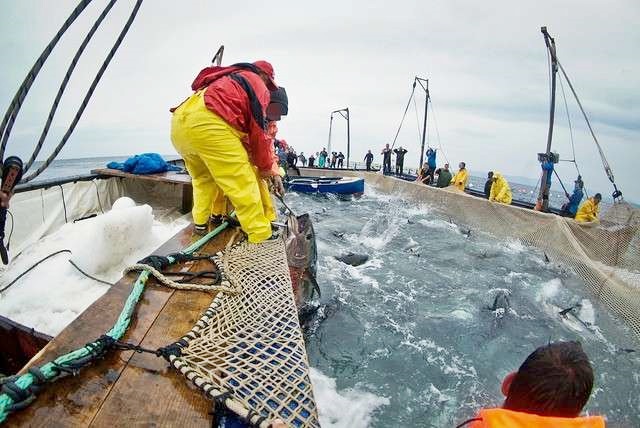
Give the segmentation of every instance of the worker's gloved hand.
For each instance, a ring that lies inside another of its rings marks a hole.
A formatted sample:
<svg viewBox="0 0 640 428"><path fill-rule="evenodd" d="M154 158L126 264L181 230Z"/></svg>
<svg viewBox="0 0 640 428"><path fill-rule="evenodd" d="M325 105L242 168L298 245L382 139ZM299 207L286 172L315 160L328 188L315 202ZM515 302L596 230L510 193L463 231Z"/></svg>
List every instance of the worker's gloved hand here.
<svg viewBox="0 0 640 428"><path fill-rule="evenodd" d="M11 194L8 194L0 191L0 207L5 208L9 208L9 201L11 197Z"/></svg>
<svg viewBox="0 0 640 428"><path fill-rule="evenodd" d="M282 197L285 195L285 191L281 176L272 176L271 178L272 186L274 193L279 196Z"/></svg>

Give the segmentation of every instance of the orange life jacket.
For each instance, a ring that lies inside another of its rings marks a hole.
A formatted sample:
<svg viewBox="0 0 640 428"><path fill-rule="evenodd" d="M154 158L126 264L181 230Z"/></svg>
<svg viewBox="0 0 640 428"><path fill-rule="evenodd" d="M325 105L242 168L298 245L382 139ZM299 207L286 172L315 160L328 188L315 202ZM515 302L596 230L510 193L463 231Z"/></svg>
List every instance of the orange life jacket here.
<svg viewBox="0 0 640 428"><path fill-rule="evenodd" d="M480 420L475 420L468 425L469 428L528 428L532 427L539 428L605 428L605 419L600 416L593 416L570 418L542 416L498 408L495 409L484 409L480 411L477 417Z"/></svg>

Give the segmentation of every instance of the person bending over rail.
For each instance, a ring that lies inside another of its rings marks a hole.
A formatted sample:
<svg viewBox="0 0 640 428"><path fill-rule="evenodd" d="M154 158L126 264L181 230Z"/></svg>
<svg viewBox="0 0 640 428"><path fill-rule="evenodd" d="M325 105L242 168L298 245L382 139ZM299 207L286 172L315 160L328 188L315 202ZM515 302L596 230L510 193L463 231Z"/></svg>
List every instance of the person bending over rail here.
<svg viewBox="0 0 640 428"><path fill-rule="evenodd" d="M460 424L457 428L547 427L562 428L605 428L604 418L600 416L579 417L588 400L593 387L594 377L591 365L579 342L555 342L538 348L526 358L518 370L507 375L502 384L502 392L506 398L501 408L487 409L480 410L476 417Z"/></svg>
<svg viewBox="0 0 640 428"><path fill-rule="evenodd" d="M431 184L434 180L434 175L437 165L436 159L437 155L437 149L430 148L426 151L427 163L428 167L426 171L424 183L427 184ZM430 177L427 180L426 176Z"/></svg>
<svg viewBox="0 0 640 428"><path fill-rule="evenodd" d="M493 180L491 187L489 199L491 201L506 204L511 204L512 200L512 193L509 185L506 179L498 172L494 172L492 180Z"/></svg>
<svg viewBox="0 0 640 428"><path fill-rule="evenodd" d="M443 168L440 168L436 170L438 177L436 183L436 187L441 188L448 187L452 181L452 177L451 173L449 169L449 164L445 163Z"/></svg>
<svg viewBox="0 0 640 428"><path fill-rule="evenodd" d="M200 71L191 86L194 94L172 110L171 141L181 155L192 178L194 197L193 217L196 233L205 233L212 208L212 202L221 191L233 205L242 229L248 236L249 242L258 243L270 238L272 234L270 221L266 214L262 201L270 195L260 195L268 190L260 184L262 177L270 179L278 193L283 194L284 190L278 168L271 139L265 132L266 109L270 101L270 91L279 89L274 81L273 67L267 61L259 61L252 64L242 63L227 67L210 66Z"/></svg>
<svg viewBox="0 0 640 428"><path fill-rule="evenodd" d="M486 198L489 199L490 197L491 188L493 183L493 171L489 171L487 175L487 179L484 186L484 193Z"/></svg>
<svg viewBox="0 0 640 428"><path fill-rule="evenodd" d="M562 207L560 215L567 217L575 218L577 212L580 204L584 195L583 190L583 182L579 175L578 178L574 183L575 183L574 189L572 195L568 195L565 191L565 194L568 200Z"/></svg>
<svg viewBox="0 0 640 428"><path fill-rule="evenodd" d="M466 166L465 162L459 162L459 169L451 181L451 184L460 191L464 192L466 186L469 179L468 171L466 170Z"/></svg>
<svg viewBox="0 0 640 428"><path fill-rule="evenodd" d="M575 216L575 220L580 223L593 222L598 221L599 208L599 204L602 198L600 193L596 193L593 197L587 199L580 207L577 212Z"/></svg>

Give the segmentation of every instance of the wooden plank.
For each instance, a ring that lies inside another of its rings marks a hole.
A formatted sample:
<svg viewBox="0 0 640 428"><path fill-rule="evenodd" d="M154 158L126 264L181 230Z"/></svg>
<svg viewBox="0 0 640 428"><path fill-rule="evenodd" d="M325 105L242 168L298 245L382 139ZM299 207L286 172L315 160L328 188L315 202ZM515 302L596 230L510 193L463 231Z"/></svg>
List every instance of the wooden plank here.
<svg viewBox="0 0 640 428"><path fill-rule="evenodd" d="M118 170L106 168L101 168L92 170L91 173L112 177L120 177L136 179L140 180L153 181L190 185L191 183L191 177L187 174L170 171L164 173L150 174L145 174L141 175L128 173Z"/></svg>
<svg viewBox="0 0 640 428"><path fill-rule="evenodd" d="M67 377L49 385L41 391L36 401L25 410L12 414L7 422L7 426L85 426L89 424L119 377L132 353L128 352L112 352L103 359L83 369L80 375ZM111 328L122 308L137 275L132 273L123 278L77 318L45 347L23 370L34 365L41 365L96 339ZM131 343L139 344L173 293L171 289L148 285L140 301L124 340ZM191 228L187 227L158 249L154 254L167 254L180 250L191 242Z"/></svg>
<svg viewBox="0 0 640 428"><path fill-rule="evenodd" d="M212 405L199 391L191 387L181 375L171 368L164 359L147 353L134 355L131 359L92 422L92 426L101 427L122 426L176 425L185 426L207 426L211 424L211 418L208 414ZM211 293L177 290L170 298L142 341L142 347L149 349L156 349L174 342L190 330L214 297ZM206 253L213 253L222 249L233 232L225 231L215 241L211 242L202 250ZM202 270L211 267L207 261L197 264L194 270Z"/></svg>

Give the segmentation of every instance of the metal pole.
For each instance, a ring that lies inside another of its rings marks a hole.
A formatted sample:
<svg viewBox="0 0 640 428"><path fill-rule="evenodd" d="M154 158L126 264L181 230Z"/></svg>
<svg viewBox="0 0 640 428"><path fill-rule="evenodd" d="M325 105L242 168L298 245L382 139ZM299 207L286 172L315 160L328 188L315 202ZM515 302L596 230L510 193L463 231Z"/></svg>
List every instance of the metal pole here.
<svg viewBox="0 0 640 428"><path fill-rule="evenodd" d="M418 168L419 170L422 166L424 161L425 147L426 136L427 122L428 102L429 98L428 79L426 79L426 85L425 90L426 94L425 99L425 108L423 125L422 136L421 148L420 157L420 162Z"/></svg>
<svg viewBox="0 0 640 428"><path fill-rule="evenodd" d="M347 164L347 169L349 168L350 150L350 119L349 110L350 109L346 108L347 132L347 161L346 166Z"/></svg>
<svg viewBox="0 0 640 428"><path fill-rule="evenodd" d="M546 45L551 57L551 91L550 114L546 154L546 161L550 160L551 148L553 132L555 107L556 77L558 69L558 64L554 39L548 34L546 27L542 27L541 31L544 37ZM548 176L549 172L547 170L543 170L542 179L539 196L542 201L542 211L548 211L549 197Z"/></svg>
<svg viewBox="0 0 640 428"><path fill-rule="evenodd" d="M332 129L333 111L330 116L330 123L328 140L327 149L328 153L331 153L331 137Z"/></svg>

